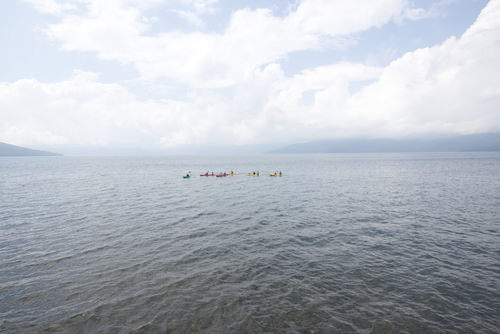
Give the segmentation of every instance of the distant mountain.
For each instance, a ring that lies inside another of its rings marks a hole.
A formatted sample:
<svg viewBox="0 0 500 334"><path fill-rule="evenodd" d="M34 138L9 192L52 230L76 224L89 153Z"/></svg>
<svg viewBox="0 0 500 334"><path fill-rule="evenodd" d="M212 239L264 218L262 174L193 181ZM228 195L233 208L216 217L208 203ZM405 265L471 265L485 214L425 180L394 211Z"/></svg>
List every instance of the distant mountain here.
<svg viewBox="0 0 500 334"><path fill-rule="evenodd" d="M462 152L485 151L500 151L500 133L487 133L485 134L478 134L436 138L423 139L344 139L316 141L290 145L271 152L272 153L367 153L400 152Z"/></svg>
<svg viewBox="0 0 500 334"><path fill-rule="evenodd" d="M60 156L61 154L43 151L31 149L13 145L0 142L0 157L3 156Z"/></svg>

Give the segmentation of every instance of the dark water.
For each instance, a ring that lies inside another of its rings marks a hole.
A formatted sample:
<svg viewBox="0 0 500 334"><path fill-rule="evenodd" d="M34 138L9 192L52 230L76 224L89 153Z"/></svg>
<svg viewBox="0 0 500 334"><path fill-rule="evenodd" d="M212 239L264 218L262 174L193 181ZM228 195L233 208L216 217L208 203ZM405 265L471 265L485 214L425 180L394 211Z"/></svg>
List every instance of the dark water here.
<svg viewBox="0 0 500 334"><path fill-rule="evenodd" d="M0 333L448 333L500 333L500 153L462 154L331 155L275 156L208 158L0 158ZM232 169L243 174L224 178L196 176L185 181L181 176L190 169L194 173ZM248 177L245 172L257 170L267 173L282 169L284 177Z"/></svg>

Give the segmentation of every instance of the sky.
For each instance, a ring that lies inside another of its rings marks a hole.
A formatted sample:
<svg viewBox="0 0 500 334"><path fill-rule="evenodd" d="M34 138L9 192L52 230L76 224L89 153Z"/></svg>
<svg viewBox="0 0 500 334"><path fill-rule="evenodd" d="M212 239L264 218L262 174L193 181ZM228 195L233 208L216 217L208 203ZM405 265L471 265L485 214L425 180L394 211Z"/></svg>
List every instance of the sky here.
<svg viewBox="0 0 500 334"><path fill-rule="evenodd" d="M275 0L3 0L0 7L0 142L66 153L103 150L193 151L219 147L242 149L250 147L273 148L293 143L332 138L412 138L500 131L500 0Z"/></svg>

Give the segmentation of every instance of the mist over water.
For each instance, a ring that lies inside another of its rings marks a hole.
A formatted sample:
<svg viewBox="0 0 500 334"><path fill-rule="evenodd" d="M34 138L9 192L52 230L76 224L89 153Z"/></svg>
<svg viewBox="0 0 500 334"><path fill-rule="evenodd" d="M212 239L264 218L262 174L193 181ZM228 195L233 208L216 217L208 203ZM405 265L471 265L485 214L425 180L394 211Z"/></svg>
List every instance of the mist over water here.
<svg viewBox="0 0 500 334"><path fill-rule="evenodd" d="M499 333L500 329L500 153L429 153L425 154L268 155L240 157L88 158L53 157L0 159L0 332L11 333L440 333ZM206 171L238 171L240 175L221 178L197 176ZM248 177L246 173L260 170L262 177ZM267 176L274 171L283 171L283 177ZM192 179L181 177L192 170Z"/></svg>

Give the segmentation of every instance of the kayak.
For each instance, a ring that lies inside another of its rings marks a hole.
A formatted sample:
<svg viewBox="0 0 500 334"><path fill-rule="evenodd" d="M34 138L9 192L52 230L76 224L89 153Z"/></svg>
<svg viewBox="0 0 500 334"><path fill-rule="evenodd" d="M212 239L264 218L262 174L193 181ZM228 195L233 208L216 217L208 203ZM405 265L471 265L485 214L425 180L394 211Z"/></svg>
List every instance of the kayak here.
<svg viewBox="0 0 500 334"><path fill-rule="evenodd" d="M224 177L228 176L223 174L220 174L216 175L216 177Z"/></svg>
<svg viewBox="0 0 500 334"><path fill-rule="evenodd" d="M185 175L187 176L183 176L184 179L190 178L190 175Z"/></svg>
<svg viewBox="0 0 500 334"><path fill-rule="evenodd" d="M215 176L215 174L213 173L211 174L200 174L200 176Z"/></svg>
<svg viewBox="0 0 500 334"><path fill-rule="evenodd" d="M237 175L240 173L229 173L226 175Z"/></svg>
<svg viewBox="0 0 500 334"><path fill-rule="evenodd" d="M249 176L260 176L260 174L246 174Z"/></svg>
<svg viewBox="0 0 500 334"><path fill-rule="evenodd" d="M277 174L270 174L270 176L281 176L283 175Z"/></svg>

